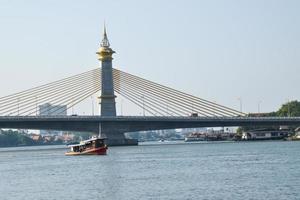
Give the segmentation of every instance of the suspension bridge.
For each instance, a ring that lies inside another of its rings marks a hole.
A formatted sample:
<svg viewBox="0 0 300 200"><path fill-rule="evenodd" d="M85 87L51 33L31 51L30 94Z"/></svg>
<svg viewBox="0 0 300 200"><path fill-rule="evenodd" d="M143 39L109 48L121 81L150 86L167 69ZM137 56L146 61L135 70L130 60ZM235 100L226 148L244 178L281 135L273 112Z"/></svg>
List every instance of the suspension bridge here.
<svg viewBox="0 0 300 200"><path fill-rule="evenodd" d="M0 128L32 129L45 130L85 131L104 134L108 139L109 145L121 145L136 144L136 141L125 138L124 133L138 131L182 128L203 127L231 126L254 125L291 125L300 124L300 118L295 117L283 118L261 117L247 117L246 114L231 108L194 96L151 81L117 69L112 67L112 56L114 52L110 47L105 28L104 29L103 39L97 54L101 65L95 69L47 84L6 96L0 98ZM60 113L64 113L91 96L99 93L100 106L101 114L94 116L61 116ZM117 96L122 96L141 108L147 113L147 116L117 116L116 111L116 100ZM45 111L38 110L39 106L47 103L54 105L65 105L54 107Z"/></svg>

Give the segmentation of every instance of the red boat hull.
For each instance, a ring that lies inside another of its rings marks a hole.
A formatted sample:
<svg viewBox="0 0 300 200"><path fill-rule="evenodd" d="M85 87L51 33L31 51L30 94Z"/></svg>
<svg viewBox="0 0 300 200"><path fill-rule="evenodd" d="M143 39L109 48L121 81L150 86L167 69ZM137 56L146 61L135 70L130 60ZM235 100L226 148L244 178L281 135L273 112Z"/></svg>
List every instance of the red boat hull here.
<svg viewBox="0 0 300 200"><path fill-rule="evenodd" d="M103 147L102 147L91 149L90 149L80 152L75 152L71 151L64 154L66 155L106 155L107 153L107 146Z"/></svg>

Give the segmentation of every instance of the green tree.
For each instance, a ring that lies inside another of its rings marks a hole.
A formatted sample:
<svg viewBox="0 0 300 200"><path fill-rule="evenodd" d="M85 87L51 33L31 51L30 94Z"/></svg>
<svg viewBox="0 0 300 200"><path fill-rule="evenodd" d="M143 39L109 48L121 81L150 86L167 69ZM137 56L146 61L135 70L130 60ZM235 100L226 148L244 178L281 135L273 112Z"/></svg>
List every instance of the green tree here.
<svg viewBox="0 0 300 200"><path fill-rule="evenodd" d="M34 141L26 135L18 133L17 131L7 130L9 131L2 131L2 133L0 135L0 145L1 147L16 146L35 145L37 143Z"/></svg>
<svg viewBox="0 0 300 200"><path fill-rule="evenodd" d="M277 116L283 117L285 116L296 117L300 116L300 102L296 100L294 101L293 101L283 104L279 110L277 112Z"/></svg>

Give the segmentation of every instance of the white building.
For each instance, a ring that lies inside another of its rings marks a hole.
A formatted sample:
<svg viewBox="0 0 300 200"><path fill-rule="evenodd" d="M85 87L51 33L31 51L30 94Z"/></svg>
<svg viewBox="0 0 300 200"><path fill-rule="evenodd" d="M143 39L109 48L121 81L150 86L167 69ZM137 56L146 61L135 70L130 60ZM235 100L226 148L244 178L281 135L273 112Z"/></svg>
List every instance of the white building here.
<svg viewBox="0 0 300 200"><path fill-rule="evenodd" d="M42 116L66 116L67 114L67 106L65 105L53 105L49 103L46 103L39 106L39 115ZM63 132L62 131L44 130L40 130L40 134L43 135L62 135Z"/></svg>

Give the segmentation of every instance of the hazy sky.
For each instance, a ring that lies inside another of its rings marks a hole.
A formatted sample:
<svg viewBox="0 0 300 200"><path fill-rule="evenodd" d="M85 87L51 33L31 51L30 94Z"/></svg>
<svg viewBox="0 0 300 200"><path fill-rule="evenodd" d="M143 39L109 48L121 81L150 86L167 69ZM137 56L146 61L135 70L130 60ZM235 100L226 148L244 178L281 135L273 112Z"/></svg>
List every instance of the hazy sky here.
<svg viewBox="0 0 300 200"><path fill-rule="evenodd" d="M66 0L32 1L0 0L0 97L5 95L96 68L98 63L95 53L99 45L104 20L106 21L111 47L118 53L114 55L114 67L145 78L239 110L238 96L242 98L244 112L257 112L258 102L262 100L261 111L265 112L275 110L288 99L300 99L299 87L300 57L300 0L250 0L246 1L238 0L209 0L205 1L195 0L170 1L156 0L147 1L111 0Z"/></svg>

